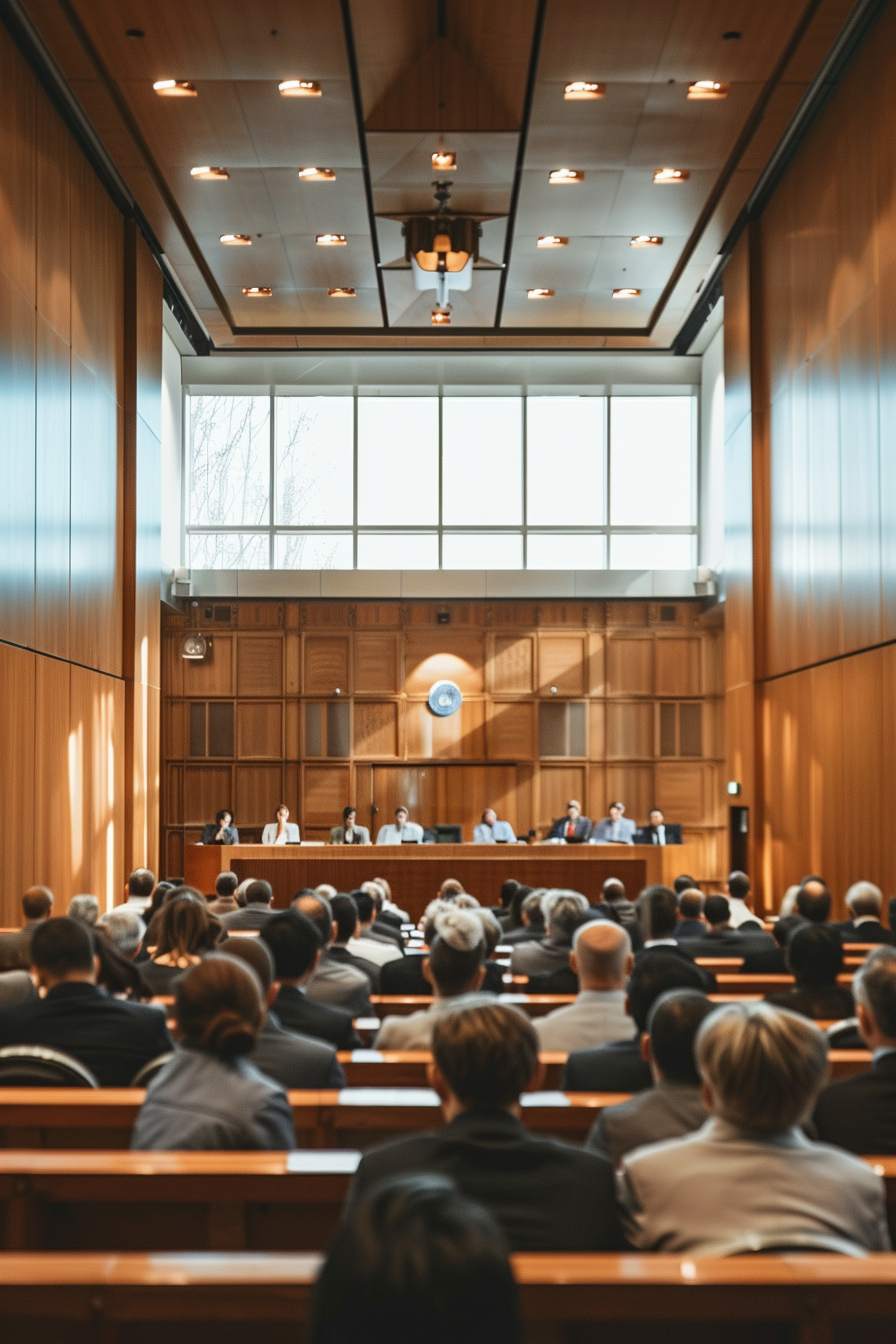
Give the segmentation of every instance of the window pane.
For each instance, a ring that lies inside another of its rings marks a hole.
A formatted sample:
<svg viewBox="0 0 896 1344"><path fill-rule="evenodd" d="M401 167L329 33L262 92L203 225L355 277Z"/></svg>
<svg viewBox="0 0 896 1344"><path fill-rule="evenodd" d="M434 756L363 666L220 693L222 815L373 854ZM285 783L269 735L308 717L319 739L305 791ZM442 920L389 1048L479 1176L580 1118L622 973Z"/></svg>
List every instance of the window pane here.
<svg viewBox="0 0 896 1344"><path fill-rule="evenodd" d="M527 569L578 569L582 570L601 569L606 568L606 538L603 534L593 535L537 534L529 533L527 545Z"/></svg>
<svg viewBox="0 0 896 1344"><path fill-rule="evenodd" d="M376 525L433 524L438 523L438 399L429 397L365 397L358 400L358 478L359 522Z"/></svg>
<svg viewBox="0 0 896 1344"><path fill-rule="evenodd" d="M611 523L618 525L690 526L694 522L692 498L693 494L692 397L613 397L610 408L610 471Z"/></svg>
<svg viewBox="0 0 896 1344"><path fill-rule="evenodd" d="M351 534L318 533L298 534L277 534L275 538L275 566L279 569L353 569L353 539Z"/></svg>
<svg viewBox="0 0 896 1344"><path fill-rule="evenodd" d="M688 535L643 534L639 535L616 535L611 537L610 548L610 567L614 569L688 569L693 567L695 537Z"/></svg>
<svg viewBox="0 0 896 1344"><path fill-rule="evenodd" d="M199 569L267 569L269 565L269 534L231 533L194 533L189 535L190 565Z"/></svg>
<svg viewBox="0 0 896 1344"><path fill-rule="evenodd" d="M275 408L276 425L275 460L276 523L305 526L351 525L353 518L353 399L349 397L277 397Z"/></svg>
<svg viewBox="0 0 896 1344"><path fill-rule="evenodd" d="M267 522L269 504L270 448L269 421L270 399L266 396L193 396L188 399L187 410L190 453L190 522L235 525L259 525Z"/></svg>
<svg viewBox="0 0 896 1344"><path fill-rule="evenodd" d="M510 397L451 398L443 399L443 524L490 525L517 524L522 521L521 482L522 445L521 440L521 399Z"/></svg>
<svg viewBox="0 0 896 1344"><path fill-rule="evenodd" d="M530 525L599 525L605 521L605 397L535 397L527 399L527 520Z"/></svg>
<svg viewBox="0 0 896 1344"><path fill-rule="evenodd" d="M443 537L442 554L442 569L511 569L518 570L522 568L522 534L483 534L445 533Z"/></svg>
<svg viewBox="0 0 896 1344"><path fill-rule="evenodd" d="M438 537L436 533L409 534L394 533L358 535L358 569L438 569Z"/></svg>

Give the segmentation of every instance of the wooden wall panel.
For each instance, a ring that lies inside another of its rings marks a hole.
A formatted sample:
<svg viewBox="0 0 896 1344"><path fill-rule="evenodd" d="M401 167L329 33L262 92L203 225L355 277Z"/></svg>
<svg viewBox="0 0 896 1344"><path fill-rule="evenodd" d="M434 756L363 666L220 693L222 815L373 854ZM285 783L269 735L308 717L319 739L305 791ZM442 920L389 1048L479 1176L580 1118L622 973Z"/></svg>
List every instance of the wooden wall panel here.
<svg viewBox="0 0 896 1344"><path fill-rule="evenodd" d="M234 659L234 637L229 634L216 633L212 636L210 653L201 661L183 658L181 648L183 635L171 642L168 666L173 662L183 680L183 694L192 698L231 697L234 693L233 663Z"/></svg>
<svg viewBox="0 0 896 1344"><path fill-rule="evenodd" d="M678 763L663 761L656 764L654 778L655 803L665 815L678 817L682 824L701 823L709 817L712 821L713 787L714 781L709 769L702 764Z"/></svg>
<svg viewBox="0 0 896 1344"><path fill-rule="evenodd" d="M527 701L493 702L486 724L487 754L492 759L504 758L513 760L532 759L537 755L537 705Z"/></svg>
<svg viewBox="0 0 896 1344"><path fill-rule="evenodd" d="M400 689L399 678L399 656L397 635L391 633L383 634L357 632L352 641L354 688L355 694L372 693L395 693Z"/></svg>
<svg viewBox="0 0 896 1344"><path fill-rule="evenodd" d="M655 804L654 787L654 764L642 765L608 763L606 769L606 802L593 813L594 818L607 815L607 808L610 801L622 801L626 807L626 815L637 822L649 816L649 812ZM668 815L671 820L671 811Z"/></svg>
<svg viewBox="0 0 896 1344"><path fill-rule="evenodd" d="M36 399L35 629L35 644L38 649L60 658L67 658L69 653L70 515L70 418L71 366L69 346L49 323L37 317Z"/></svg>
<svg viewBox="0 0 896 1344"><path fill-rule="evenodd" d="M540 804L536 825L541 828L549 827L554 819L565 815L567 803L572 799L578 799L585 808L586 802L585 786L586 778L586 770L583 765L542 765L539 776L539 786Z"/></svg>
<svg viewBox="0 0 896 1344"><path fill-rule="evenodd" d="M606 706L607 759L653 758L654 754L655 721L654 704L650 702L619 702L609 701Z"/></svg>
<svg viewBox="0 0 896 1344"><path fill-rule="evenodd" d="M349 688L349 642L347 638L327 638L307 635L304 640L304 694L332 695L337 688L346 693Z"/></svg>
<svg viewBox="0 0 896 1344"><path fill-rule="evenodd" d="M606 682L608 695L652 695L654 690L654 641L649 638L630 638L612 634L607 638L606 651Z"/></svg>
<svg viewBox="0 0 896 1344"><path fill-rule="evenodd" d="M35 110L36 158L35 206L36 270L36 305L38 313L68 346L71 338L71 224L70 211L72 143L68 131L41 90L37 94Z"/></svg>
<svg viewBox="0 0 896 1344"><path fill-rule="evenodd" d="M185 765L183 772L183 793L182 816L187 825L200 826L212 821L220 808L229 807L237 818L237 826L270 819L262 807L255 803L249 785L249 766L240 772L240 779L247 779L241 795L236 801L231 798L232 786L232 768L228 765Z"/></svg>
<svg viewBox="0 0 896 1344"><path fill-rule="evenodd" d="M35 487L35 317L33 304L8 277L0 274L0 424L2 428L3 487L0 491L0 637L29 648L34 644Z"/></svg>
<svg viewBox="0 0 896 1344"><path fill-rule="evenodd" d="M306 827L326 829L340 823L343 808L350 803L351 769L346 765L315 766L305 765L303 773L303 810Z"/></svg>
<svg viewBox="0 0 896 1344"><path fill-rule="evenodd" d="M237 694L241 696L278 696L282 694L283 680L283 635L260 636L241 634L237 638L236 648L237 658Z"/></svg>
<svg viewBox="0 0 896 1344"><path fill-rule="evenodd" d="M285 756L283 736L283 705L281 701L265 702L247 702L237 704L237 754L242 759L267 759L280 760Z"/></svg>
<svg viewBox="0 0 896 1344"><path fill-rule="evenodd" d="M0 121L0 238L4 239L0 253L0 270L29 302L33 309L35 278L35 108L38 92L37 84L24 59L15 47L5 30L0 38L0 85L3 89L4 114Z"/></svg>
<svg viewBox="0 0 896 1344"><path fill-rule="evenodd" d="M35 798L41 801L34 811L34 851L33 874L29 881L49 886L63 909L75 891L72 885L72 814L81 807L74 792L79 782L72 777L73 755L69 747L75 745L77 737L70 739L71 708L70 701L70 666L65 662L54 658L36 657L35 662L35 742L34 746Z"/></svg>
<svg viewBox="0 0 896 1344"><path fill-rule="evenodd" d="M0 806L4 820L4 842L0 849L0 910L4 924L18 924L21 920L20 898L25 889L33 882L33 865L35 810L35 654L0 642L0 740L2 747L3 768L0 772Z"/></svg>
<svg viewBox="0 0 896 1344"><path fill-rule="evenodd" d="M295 796L284 796L284 770L279 764L263 765L244 764L235 773L236 781L234 807L242 823L248 826L260 827L269 822L276 820L276 812L280 802L285 802L291 813L291 820L299 821L298 801ZM218 802L210 815L214 817L214 810L228 804Z"/></svg>
<svg viewBox="0 0 896 1344"><path fill-rule="evenodd" d="M655 641L655 694L662 697L683 696L699 696L703 693L702 678L702 640L696 639L660 638Z"/></svg>
<svg viewBox="0 0 896 1344"><path fill-rule="evenodd" d="M540 635L538 642L539 674L540 690L542 694L551 693L555 686L557 694L579 696L585 693L588 678L587 661L587 637Z"/></svg>
<svg viewBox="0 0 896 1344"><path fill-rule="evenodd" d="M122 666L122 488L120 464L121 450L117 407L99 376L80 360L73 357L71 391L71 533L70 648L73 661L120 676Z"/></svg>
<svg viewBox="0 0 896 1344"><path fill-rule="evenodd" d="M435 627L427 631L409 630L405 637L405 679L404 690L409 694L427 694L435 681L445 679L454 681L465 695L481 693L484 689L484 636L480 633L459 630L453 627Z"/></svg>
<svg viewBox="0 0 896 1344"><path fill-rule="evenodd" d="M360 700L354 705L353 739L353 752L356 757L394 757L398 755L398 704L393 701L380 702Z"/></svg>
<svg viewBox="0 0 896 1344"><path fill-rule="evenodd" d="M124 844L124 790L126 786L124 750L124 689L122 681L72 664L70 686L72 758L70 769L73 803L72 826L72 884L77 892L90 892L98 897L102 909L110 908L122 887Z"/></svg>
<svg viewBox="0 0 896 1344"><path fill-rule="evenodd" d="M71 159L71 263L72 285L71 334L73 356L94 374L109 398L120 404L123 400L124 338L124 231L121 217L83 157L76 153Z"/></svg>
<svg viewBox="0 0 896 1344"><path fill-rule="evenodd" d="M491 661L491 690L496 693L516 693L525 694L533 691L533 640L529 637L495 635L494 639L493 654Z"/></svg>

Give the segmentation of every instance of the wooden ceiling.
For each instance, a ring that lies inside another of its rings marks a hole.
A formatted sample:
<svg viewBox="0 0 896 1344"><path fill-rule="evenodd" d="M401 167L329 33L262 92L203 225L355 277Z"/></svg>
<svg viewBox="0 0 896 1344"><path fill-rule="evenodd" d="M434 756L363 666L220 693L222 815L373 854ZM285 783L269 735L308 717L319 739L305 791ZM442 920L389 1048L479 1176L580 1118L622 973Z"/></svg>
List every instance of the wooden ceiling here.
<svg viewBox="0 0 896 1344"><path fill-rule="evenodd" d="M394 337L420 341L557 342L615 347L668 347L690 311L724 239L852 7L851 0L638 0L302 0L22 0L29 14L162 244L174 272L217 346L292 348ZM451 328L432 330L434 292L415 292L410 271L389 266L404 256L400 223L381 216L428 208L432 198L430 157L440 134L458 157L452 205L500 217L484 223L481 253L499 268L476 271L470 291L453 295ZM564 101L563 86L574 78L606 83L606 97L590 102ZM730 84L723 101L689 101L687 83L707 77ZM282 99L276 86L286 77L319 81L320 99ZM151 85L161 78L190 79L198 91L196 98L161 99ZM549 187L548 171L561 166L585 170L581 186ZM296 169L307 164L335 168L335 182L300 183ZM689 170L687 183L654 186L653 171L666 165ZM228 168L228 181L197 182L189 170L204 163ZM563 250L536 249L536 238L549 233L570 238ZM344 233L346 247L318 248L317 233ZM662 247L631 249L634 234L660 235ZM223 233L249 234L252 247L222 246ZM272 298L244 298L242 286L271 286ZM355 288L355 299L332 299L326 291L339 285ZM526 299L534 286L556 291L550 300ZM639 288L639 298L614 300L612 290Z"/></svg>

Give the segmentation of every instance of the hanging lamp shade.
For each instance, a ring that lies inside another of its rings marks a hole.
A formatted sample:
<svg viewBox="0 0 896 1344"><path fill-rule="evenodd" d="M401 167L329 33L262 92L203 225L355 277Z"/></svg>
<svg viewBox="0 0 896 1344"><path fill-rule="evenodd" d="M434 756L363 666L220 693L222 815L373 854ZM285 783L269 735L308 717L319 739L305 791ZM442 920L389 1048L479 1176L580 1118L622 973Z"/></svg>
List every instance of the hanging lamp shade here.
<svg viewBox="0 0 896 1344"><path fill-rule="evenodd" d="M452 273L462 271L471 258L478 261L481 227L477 221L468 217L439 214L432 216L414 216L406 220L403 228L406 259L415 261L422 270L429 272L445 271Z"/></svg>

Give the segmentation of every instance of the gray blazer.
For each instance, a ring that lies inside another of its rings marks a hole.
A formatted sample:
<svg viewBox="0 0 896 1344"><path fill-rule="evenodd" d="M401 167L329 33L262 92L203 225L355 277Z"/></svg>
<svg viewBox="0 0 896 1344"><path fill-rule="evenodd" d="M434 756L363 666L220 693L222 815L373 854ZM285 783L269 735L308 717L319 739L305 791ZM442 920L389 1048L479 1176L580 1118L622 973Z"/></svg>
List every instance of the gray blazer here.
<svg viewBox="0 0 896 1344"><path fill-rule="evenodd" d="M590 839L592 843L620 843L633 844L636 827L635 822L623 816L617 824L618 835L614 837L611 833L614 824L609 817L601 818L594 826Z"/></svg>
<svg viewBox="0 0 896 1344"><path fill-rule="evenodd" d="M369 829L363 826L355 825L353 829L354 839L349 843L361 845L371 845ZM338 825L331 828L329 835L328 844L333 845L341 845L346 843L344 826Z"/></svg>
<svg viewBox="0 0 896 1344"><path fill-rule="evenodd" d="M5 1008L24 1001L38 998L38 991L27 971L23 970L12 970L7 972L0 973L0 1008Z"/></svg>
<svg viewBox="0 0 896 1344"><path fill-rule="evenodd" d="M510 970L512 974L531 976L549 974L561 968L569 967L571 944L567 943L558 944L549 935L541 937L538 941L526 941L515 944L511 955Z"/></svg>
<svg viewBox="0 0 896 1344"><path fill-rule="evenodd" d="M765 1138L713 1116L695 1133L635 1151L624 1159L616 1181L627 1237L635 1249L701 1256L721 1256L749 1248L754 1239L772 1239L780 1245L806 1239L829 1248L834 1240L853 1242L873 1252L890 1250L883 1181L864 1161L831 1145L811 1142L797 1127Z"/></svg>
<svg viewBox="0 0 896 1344"><path fill-rule="evenodd" d="M370 990L370 980L361 970L330 957L329 951L325 951L313 976L305 988L307 997L311 1001L349 1009L354 1016L369 1017L375 1014L369 998Z"/></svg>
<svg viewBox="0 0 896 1344"><path fill-rule="evenodd" d="M636 1149L694 1132L704 1124L708 1117L702 1101L702 1091L699 1086L660 1082L655 1086L603 1111L590 1130L585 1146L604 1155L618 1167L624 1157Z"/></svg>
<svg viewBox="0 0 896 1344"><path fill-rule="evenodd" d="M269 1008L255 1047L248 1057L248 1062L264 1075L288 1089L316 1089L343 1088L345 1084L344 1070L337 1060L335 1046L286 1030L274 1012Z"/></svg>
<svg viewBox="0 0 896 1344"><path fill-rule="evenodd" d="M264 927L266 920L275 912L273 907L259 902L251 902L244 907L240 907L220 917L220 922L226 930L259 930Z"/></svg>
<svg viewBox="0 0 896 1344"><path fill-rule="evenodd" d="M533 1025L539 1040L539 1048L543 1051L569 1052L623 1039L630 1039L636 1031L635 1023L625 1012L625 989L604 991L581 991L573 1004L556 1009L548 1015L534 1020Z"/></svg>
<svg viewBox="0 0 896 1344"><path fill-rule="evenodd" d="M290 1150L295 1147L293 1113L284 1089L242 1058L226 1064L210 1054L178 1045L172 1059L150 1085L134 1126L131 1149L147 1151L182 1150L193 1151Z"/></svg>

